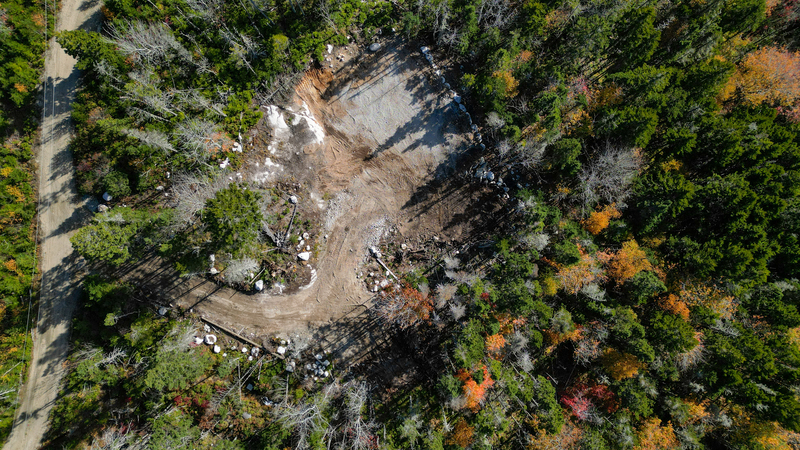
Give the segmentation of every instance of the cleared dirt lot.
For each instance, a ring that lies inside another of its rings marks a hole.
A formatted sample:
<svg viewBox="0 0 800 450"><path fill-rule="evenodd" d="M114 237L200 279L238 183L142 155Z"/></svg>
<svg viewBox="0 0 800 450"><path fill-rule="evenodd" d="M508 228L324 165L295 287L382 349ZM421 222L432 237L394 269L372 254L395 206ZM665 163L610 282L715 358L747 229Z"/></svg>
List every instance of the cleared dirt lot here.
<svg viewBox="0 0 800 450"><path fill-rule="evenodd" d="M256 339L276 334L285 335L312 327L311 332L328 340L333 350L345 354L361 348L349 322L362 315L372 294L358 276L369 262L369 246L386 237L412 245L436 236L438 242L460 242L479 225L480 214L473 211L488 191L456 180L457 161L463 160L472 147L467 125L447 91L438 81L429 81L430 71L423 58L398 42L389 42L380 52L357 55L335 73L327 70L309 72L296 89L296 104L306 103L327 134L323 144L299 148L285 145L271 153L271 159L284 166L284 175L299 188L301 212L308 216L318 214L320 229L310 231L320 250L309 262L317 278L306 277L302 287L279 294L272 292L252 295L225 288L201 278L176 279L168 266L139 275L139 285L164 286L155 293L181 306ZM263 126L257 131L256 150L268 140ZM334 343L343 330L351 334L350 338ZM366 342L374 338L367 333L361 336Z"/></svg>

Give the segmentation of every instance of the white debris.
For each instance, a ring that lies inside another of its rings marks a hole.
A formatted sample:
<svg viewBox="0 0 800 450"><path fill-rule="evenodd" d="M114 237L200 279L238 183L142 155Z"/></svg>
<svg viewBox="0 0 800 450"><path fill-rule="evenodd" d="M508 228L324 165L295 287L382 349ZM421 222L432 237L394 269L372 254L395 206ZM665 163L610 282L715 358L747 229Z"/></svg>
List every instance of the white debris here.
<svg viewBox="0 0 800 450"><path fill-rule="evenodd" d="M250 413L246 412L245 411L242 415L243 419L249 419L253 416Z"/></svg>
<svg viewBox="0 0 800 450"><path fill-rule="evenodd" d="M225 169L229 164L229 158L225 158L219 165L219 166L221 169Z"/></svg>
<svg viewBox="0 0 800 450"><path fill-rule="evenodd" d="M195 336L194 339L194 343L197 345L199 345L203 343L203 338L198 336Z"/></svg>
<svg viewBox="0 0 800 450"><path fill-rule="evenodd" d="M248 350L247 347L245 347L243 346L241 350L241 352L246 354L247 352L248 354Z"/></svg>
<svg viewBox="0 0 800 450"><path fill-rule="evenodd" d="M369 46L369 50L373 52L376 52L381 49L381 44L379 43L374 43Z"/></svg>
<svg viewBox="0 0 800 450"><path fill-rule="evenodd" d="M237 142L234 142L233 146L232 151L235 152L241 153L243 151L243 147L241 143Z"/></svg>
<svg viewBox="0 0 800 450"><path fill-rule="evenodd" d="M425 54L429 53L429 48L426 46L422 46L420 49L421 53Z"/></svg>
<svg viewBox="0 0 800 450"><path fill-rule="evenodd" d="M308 240L310 237L309 233L305 232L302 235L302 239L304 240Z"/></svg>
<svg viewBox="0 0 800 450"><path fill-rule="evenodd" d="M211 270L210 268L209 272L211 275L215 275L219 273L218 269L214 268L216 267L211 267Z"/></svg>
<svg viewBox="0 0 800 450"><path fill-rule="evenodd" d="M297 255L298 259L299 259L303 261L308 261L310 258L310 252L302 252Z"/></svg>
<svg viewBox="0 0 800 450"><path fill-rule="evenodd" d="M462 103L461 102L461 97L458 95L454 95L453 97L453 101L458 104Z"/></svg>
<svg viewBox="0 0 800 450"><path fill-rule="evenodd" d="M160 316L164 316L166 315L168 310L164 307L160 307L158 310L159 317Z"/></svg>
<svg viewBox="0 0 800 450"><path fill-rule="evenodd" d="M217 354L220 353L221 349L221 347L217 345L214 345L213 349L213 353ZM224 354L223 356L225 356Z"/></svg>
<svg viewBox="0 0 800 450"><path fill-rule="evenodd" d="M253 361L254 357L253 359L253 356L248 356L248 361Z"/></svg>
<svg viewBox="0 0 800 450"><path fill-rule="evenodd" d="M277 349L277 353L280 355L284 355L286 352L286 347L280 346Z"/></svg>
<svg viewBox="0 0 800 450"><path fill-rule="evenodd" d="M321 361L323 359L323 355L321 354L317 354L316 353L315 358L317 361Z"/></svg>
<svg viewBox="0 0 800 450"><path fill-rule="evenodd" d="M266 117L268 126L277 132L288 131L289 128L279 107L274 105L270 105L265 108L267 111Z"/></svg>
<svg viewBox="0 0 800 450"><path fill-rule="evenodd" d="M264 287L264 283L263 280L257 280L254 286L256 291L262 291Z"/></svg>
<svg viewBox="0 0 800 450"><path fill-rule="evenodd" d="M289 197L289 202L292 204L297 204L298 200L296 196L293 195Z"/></svg>
<svg viewBox="0 0 800 450"><path fill-rule="evenodd" d="M105 192L102 196L103 200L107 202L112 200L114 198L107 192Z"/></svg>
<svg viewBox="0 0 800 450"><path fill-rule="evenodd" d="M259 355L260 351L261 350L257 347L253 347L251 350L251 355L255 357L256 357Z"/></svg>
<svg viewBox="0 0 800 450"><path fill-rule="evenodd" d="M333 45L329 44L328 43L326 47L327 51L327 54L331 54L334 48Z"/></svg>
<svg viewBox="0 0 800 450"><path fill-rule="evenodd" d="M100 203L97 207L97 211L98 213L102 213L106 212L110 209L107 205L101 204Z"/></svg>
<svg viewBox="0 0 800 450"><path fill-rule="evenodd" d="M216 343L217 342L217 338L215 335L211 334L207 334L206 336L205 334L204 342L208 345L212 345Z"/></svg>

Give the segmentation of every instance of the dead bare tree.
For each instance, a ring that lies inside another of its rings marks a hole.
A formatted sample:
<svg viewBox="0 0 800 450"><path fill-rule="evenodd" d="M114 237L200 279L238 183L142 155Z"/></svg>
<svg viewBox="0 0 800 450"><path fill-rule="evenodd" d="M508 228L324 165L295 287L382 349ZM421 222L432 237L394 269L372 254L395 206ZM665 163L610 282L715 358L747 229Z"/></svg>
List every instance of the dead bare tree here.
<svg viewBox="0 0 800 450"><path fill-rule="evenodd" d="M259 262L251 258L246 257L244 258L227 261L227 266L224 272L227 281L235 283L241 282L251 277L250 273L255 271L260 268Z"/></svg>
<svg viewBox="0 0 800 450"><path fill-rule="evenodd" d="M175 136L183 149L185 150L185 155L188 159L197 164L205 164L211 157L214 152L229 147L231 142L215 123L206 120L193 118L184 121L178 124L175 130Z"/></svg>
<svg viewBox="0 0 800 450"><path fill-rule="evenodd" d="M331 29L336 30L337 27L333 19L333 15L337 9L337 5L333 1L329 0L320 0L317 7L318 14L321 20Z"/></svg>
<svg viewBox="0 0 800 450"><path fill-rule="evenodd" d="M123 129L122 133L126 135L137 139L148 146L162 150L168 154L174 152L175 150L172 144L170 143L169 138L166 134L155 130L141 130L133 128Z"/></svg>
<svg viewBox="0 0 800 450"><path fill-rule="evenodd" d="M518 10L509 0L482 0L477 9L477 18L480 25L486 28L502 30L512 23Z"/></svg>
<svg viewBox="0 0 800 450"><path fill-rule="evenodd" d="M185 173L174 175L172 189L176 202L174 206L175 214L175 222L180 228L193 222L198 217L197 215L205 206L207 200L214 197L218 191L227 188L232 181L228 177L220 176L216 178Z"/></svg>
<svg viewBox="0 0 800 450"><path fill-rule="evenodd" d="M176 39L174 35L166 24L161 22L128 21L118 25L113 23L108 26L110 40L123 54L132 56L146 66L152 67L175 58L186 61L192 61L191 55Z"/></svg>
<svg viewBox="0 0 800 450"><path fill-rule="evenodd" d="M624 201L630 194L630 186L642 167L642 160L638 153L635 149L617 146L607 142L597 158L586 166L579 176L580 188L577 194L585 211L591 209L597 202L616 203L619 207L624 205Z"/></svg>
<svg viewBox="0 0 800 450"><path fill-rule="evenodd" d="M346 447L356 450L361 450L373 448L374 444L374 431L378 425L372 420L365 420L364 415L369 398L369 390L366 382L353 381L348 383L344 387L344 411L345 421L343 427L343 431Z"/></svg>
<svg viewBox="0 0 800 450"><path fill-rule="evenodd" d="M308 396L306 400L293 404L289 403L286 399L274 407L272 411L274 417L287 429L293 430L296 443L294 449L301 450L310 448L308 438L312 433L322 432L324 441L330 432L330 424L326 417L326 412L334 395L338 389L338 385L334 384L328 386L312 396Z"/></svg>
<svg viewBox="0 0 800 450"><path fill-rule="evenodd" d="M149 440L149 436L143 437L127 428L126 432L122 433L119 428L107 428L99 438L95 437L90 447L90 450L119 450L123 449L130 450L138 450L147 448L147 444Z"/></svg>
<svg viewBox="0 0 800 450"><path fill-rule="evenodd" d="M254 61L264 56L266 54L257 41L242 33L237 30L233 31L229 30L226 24L219 31L221 36L227 43L231 51L231 55L235 60L237 67L246 67L255 74L251 64Z"/></svg>
<svg viewBox="0 0 800 450"><path fill-rule="evenodd" d="M220 23L222 11L225 3L221 0L186 0L187 5L195 16L214 24Z"/></svg>

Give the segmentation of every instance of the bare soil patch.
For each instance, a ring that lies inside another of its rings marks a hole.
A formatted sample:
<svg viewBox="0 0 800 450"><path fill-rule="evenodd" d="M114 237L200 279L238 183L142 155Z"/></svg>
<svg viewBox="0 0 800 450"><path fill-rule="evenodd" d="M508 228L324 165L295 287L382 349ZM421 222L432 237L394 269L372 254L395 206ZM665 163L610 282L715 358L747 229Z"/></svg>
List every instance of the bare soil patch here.
<svg viewBox="0 0 800 450"><path fill-rule="evenodd" d="M410 249L434 240L443 246L463 243L493 215L497 196L490 189L465 182L458 176L470 162L473 147L466 122L439 81L431 78L430 70L419 55L396 41L387 43L380 51L352 56L335 73L327 69L309 71L296 88L296 105L304 103L327 133L323 144L301 148L290 145L273 146L267 153L271 132L262 121L254 132L252 154L267 155L283 167L283 186L290 186L300 199L299 211L306 217L315 217L320 229L307 230L318 248L308 264L316 276L303 278L304 286L279 293L246 294L222 287L201 278L175 279L169 270L149 271L140 275L163 286L162 297L252 337L288 336L295 331L312 327L331 350L351 357L375 343L382 330L363 314L372 295L360 274L373 268L368 247L389 240L406 243ZM361 327L361 333L353 333L355 327Z"/></svg>

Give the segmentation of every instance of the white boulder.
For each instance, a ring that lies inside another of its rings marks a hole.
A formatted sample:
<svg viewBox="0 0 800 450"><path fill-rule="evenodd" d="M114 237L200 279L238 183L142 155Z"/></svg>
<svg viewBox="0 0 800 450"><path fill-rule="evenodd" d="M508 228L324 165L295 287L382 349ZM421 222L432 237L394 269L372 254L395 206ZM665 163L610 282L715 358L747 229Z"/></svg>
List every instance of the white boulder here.
<svg viewBox="0 0 800 450"><path fill-rule="evenodd" d="M310 252L302 252L297 255L298 259L302 260L303 261L307 261L309 260L311 255Z"/></svg>

